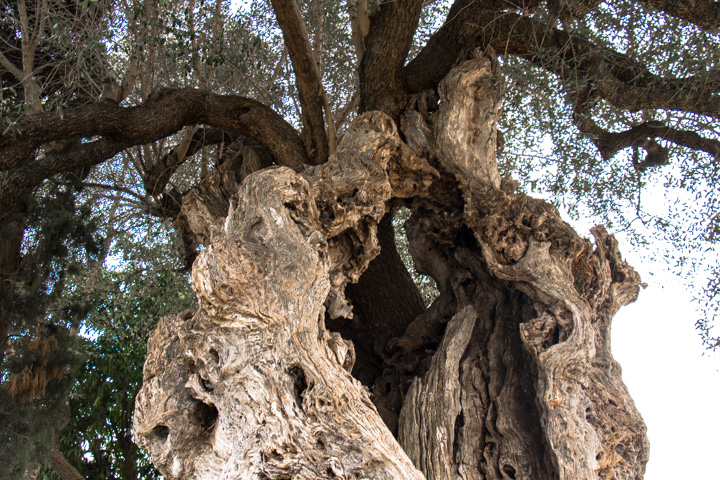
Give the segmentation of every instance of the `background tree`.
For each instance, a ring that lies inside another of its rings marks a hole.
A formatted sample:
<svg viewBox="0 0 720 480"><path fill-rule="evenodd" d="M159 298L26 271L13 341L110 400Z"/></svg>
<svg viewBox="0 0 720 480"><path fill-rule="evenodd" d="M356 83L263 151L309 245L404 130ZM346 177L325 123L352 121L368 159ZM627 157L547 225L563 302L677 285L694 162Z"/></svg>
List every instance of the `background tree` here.
<svg viewBox="0 0 720 480"><path fill-rule="evenodd" d="M122 271L103 271L95 286L84 326L88 331L79 344L85 363L70 394L68 423L58 441L59 449L84 478L156 478L158 474L145 454L138 449L132 439L132 418L135 397L142 384L142 367L146 354L147 340L158 319L166 314L196 306L195 298L190 290L187 275L178 271L177 253L158 243L148 248L145 242L131 242L126 235L116 239L118 249L125 253ZM72 297L83 295L83 291L69 293L51 311L81 300ZM41 478L58 478L48 469Z"/></svg>
<svg viewBox="0 0 720 480"><path fill-rule="evenodd" d="M318 452L314 460L291 453L296 436L262 453L250 467L273 479L309 469L319 478L372 468L418 475L386 429L395 434L412 461L427 477L440 478L479 462L486 478L518 478L530 470L549 476L631 477L642 471L647 455L642 424L619 380L606 343L610 319L618 305L633 300L639 280L620 260L612 239L596 229L596 249L565 228L550 207L530 201L499 175L513 175L528 190L550 195L574 215L595 214L619 229L641 221L677 243L680 265L694 265L693 250L714 240L714 180L718 141L716 4L680 6L673 2L522 2L489 1L423 2L277 2L246 3L236 12L222 2L5 2L2 9L4 134L0 139L0 267L3 301L0 317L5 385L17 385L26 366L43 358L21 353L38 339L56 338L55 362L69 366L82 323L93 321L92 299L110 252L178 239L184 268L189 268L200 249L207 252L195 275L202 306L195 316L168 317L159 328L152 358L162 365L164 349L195 352L180 364L148 366L197 383L176 392L194 414L182 429L156 417L147 392L138 431L162 470L171 474L167 438L186 431L185 475L204 462L207 442L223 453L237 450L222 441L222 377L214 376L228 358L219 355L249 340L192 325L217 322L231 305L245 305L237 318L283 312L243 304L242 290L218 293L236 278L223 278L226 264L255 265L272 278L272 252L232 251L233 237L264 245L271 238L298 241L263 224L271 213L248 197L287 200L275 210L286 212L331 269L313 263L316 286L302 312L327 311L326 325L345 339L319 329L320 348L373 392L372 403L329 362L297 349L275 353L286 360L265 392L294 400L303 412L289 431L304 432L312 412L335 437L317 438L299 451ZM396 252L389 216L401 204L411 212L406 228L416 269L435 278L439 294L428 309ZM668 193L691 192L681 205L697 213L687 236L674 217L647 210L640 197L652 183L664 183ZM359 436L346 435L322 406L342 392L369 408ZM49 374L31 390L9 389L8 406L60 384L58 400L68 393L70 372L67 367L61 379ZM510 267L532 261L566 272L564 287ZM66 415L57 401L41 440L31 440L43 456ZM449 433L439 441L450 456L436 459L417 439L438 428ZM227 340L215 359L195 349L217 334ZM289 266L288 283L254 285L257 292L293 292ZM299 178L276 168L245 182L250 173L280 165L301 173ZM495 124L499 122L504 144L495 167ZM239 223L224 238L218 229L228 214ZM594 352L575 342L581 332L597 339ZM503 115L497 111L502 90L498 68L507 78ZM59 297L75 298L61 313L50 308ZM389 171L387 181L366 170L377 163ZM581 438L575 444L559 441L568 428ZM552 396L562 385L570 389L565 404ZM700 323L709 344L713 343L708 315ZM287 256L310 254L295 244ZM193 335L162 337L175 328ZM458 365L469 377L437 365ZM367 115L350 126L357 112L384 112ZM601 387L577 387L577 377ZM378 458L359 445L389 453ZM86 281L67 282L79 269ZM18 433L2 422L9 441ZM356 159L350 146L371 156ZM526 460L517 455L534 444ZM202 277L215 287L204 292Z"/></svg>

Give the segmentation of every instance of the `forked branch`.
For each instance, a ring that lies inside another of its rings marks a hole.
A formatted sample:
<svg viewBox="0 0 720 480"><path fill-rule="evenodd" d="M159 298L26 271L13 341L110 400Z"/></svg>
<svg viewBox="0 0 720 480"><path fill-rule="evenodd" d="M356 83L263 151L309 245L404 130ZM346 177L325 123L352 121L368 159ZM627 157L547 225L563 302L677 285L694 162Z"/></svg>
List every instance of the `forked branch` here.
<svg viewBox="0 0 720 480"><path fill-rule="evenodd" d="M320 164L327 160L330 152L335 150L335 128L332 116L326 113L331 110L324 89L320 72L317 65L308 33L296 0L272 0L272 4L288 50L295 74L302 111L303 124L305 129L304 139L308 156L314 164ZM326 133L323 115L325 110L328 129Z"/></svg>

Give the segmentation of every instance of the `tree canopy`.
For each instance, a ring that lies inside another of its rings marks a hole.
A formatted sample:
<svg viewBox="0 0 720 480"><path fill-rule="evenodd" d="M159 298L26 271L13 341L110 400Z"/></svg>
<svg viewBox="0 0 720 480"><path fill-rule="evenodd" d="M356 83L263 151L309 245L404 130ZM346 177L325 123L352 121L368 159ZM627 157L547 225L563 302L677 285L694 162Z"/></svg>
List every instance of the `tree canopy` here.
<svg viewBox="0 0 720 480"><path fill-rule="evenodd" d="M669 266L693 283L706 308L697 325L708 347L719 343L712 328L720 298L720 264L715 263L720 217L717 213L720 196L720 4L714 1L616 0L295 1L121 0L1 0L0 9L0 341L3 345L0 438L23 446L27 455L4 463L13 476L28 471L56 445L81 474L133 478L151 472L147 459L129 442L131 399L138 392L145 342L159 317L194 306L187 274L198 254L210 245L208 224L227 215L239 186L252 173L280 166L299 172L327 163L359 113L381 111L398 124L408 121L407 110L437 113L442 79L475 51L495 59L502 99L496 160L502 176L515 179L521 191L546 197L572 216L593 218L613 231L628 231L637 247L666 256ZM407 311L417 316L426 307L417 290L407 298ZM69 415L72 432L93 429L97 436L58 435ZM339 333L357 336L356 327L337 325ZM428 148L410 137L403 139L427 155ZM362 365L362 341L353 338ZM364 365L375 362L370 351ZM362 312L361 298L352 299Z"/></svg>

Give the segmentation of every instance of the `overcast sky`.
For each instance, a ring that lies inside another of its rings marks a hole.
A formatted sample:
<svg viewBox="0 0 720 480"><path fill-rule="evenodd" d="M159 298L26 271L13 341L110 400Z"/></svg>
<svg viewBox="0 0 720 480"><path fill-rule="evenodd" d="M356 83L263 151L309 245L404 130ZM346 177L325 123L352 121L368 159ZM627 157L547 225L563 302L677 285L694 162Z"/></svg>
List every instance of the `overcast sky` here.
<svg viewBox="0 0 720 480"><path fill-rule="evenodd" d="M694 327L697 314L688 293L678 278L668 275L659 275L665 268L634 255L630 248L624 248L620 247L626 259L650 285L641 291L638 301L621 309L616 316L612 325L612 346L614 357L623 367L623 378L647 425L651 447L645 480L710 479L720 479L719 461L720 453L720 355L706 352ZM650 271L656 272L655 276L650 276Z"/></svg>

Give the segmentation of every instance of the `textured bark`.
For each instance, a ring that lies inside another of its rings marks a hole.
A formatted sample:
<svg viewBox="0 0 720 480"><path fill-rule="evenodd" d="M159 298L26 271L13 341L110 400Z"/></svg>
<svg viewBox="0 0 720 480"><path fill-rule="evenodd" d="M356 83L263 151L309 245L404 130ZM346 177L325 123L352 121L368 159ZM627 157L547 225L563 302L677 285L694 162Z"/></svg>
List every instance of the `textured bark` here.
<svg viewBox="0 0 720 480"><path fill-rule="evenodd" d="M64 480L85 480L85 477L66 460L60 451L57 445L54 445L52 449L51 458L51 467L56 474L60 476Z"/></svg>
<svg viewBox="0 0 720 480"><path fill-rule="evenodd" d="M350 316L343 292L346 282L355 281L378 251L375 231L391 195L408 197L422 192L434 170L402 144L392 122L380 113L362 116L345 136L337 154L324 166L308 169L301 176L286 168L266 170L249 176L240 189L237 201L222 224L209 224L211 243L194 264L193 282L200 301L199 312L164 318L150 341L143 388L136 402L135 429L140 445L148 449L159 469L169 478L217 478L223 474L239 478L331 478L355 475L359 478L422 478L405 456L375 410L365 388L348 374L355 360L352 345L324 329L325 304L330 317Z"/></svg>
<svg viewBox="0 0 720 480"><path fill-rule="evenodd" d="M644 424L623 384L609 348L610 322L618 308L636 299L641 281L636 273L622 261L615 240L601 228L594 229L595 245L577 235L549 204L513 192L513 182L499 177L495 160L496 122L502 87L494 58L476 55L452 69L439 87L439 104L417 99L418 109L401 114L402 139L391 117L379 112L364 113L352 123L330 162L298 172L282 167L262 170L245 177L225 216L209 208L213 200L201 190L182 207L190 228L208 244L193 266L193 283L200 309L162 319L148 345L143 387L137 399L134 426L137 438L166 478L245 478L616 479L641 479L649 453ZM366 388L349 374L356 359L353 343L324 327L326 318L340 322L353 316L344 292L348 283L357 282L380 251L376 228L394 201L404 201L413 211L406 228L417 269L434 277L441 293L432 306L409 322L401 319L394 326L374 318L371 308L352 327L379 339L383 372L371 398ZM382 419L398 418L396 440ZM389 411L381 416L373 403Z"/></svg>
<svg viewBox="0 0 720 480"><path fill-rule="evenodd" d="M359 73L360 89L360 111L381 110L396 119L405 107L408 100L403 87L402 69L409 51L414 33L417 27L423 0L400 0L384 4L372 19L365 41L365 52L360 65Z"/></svg>

